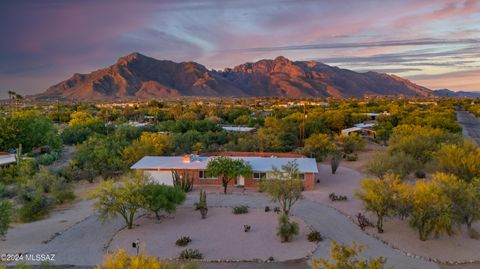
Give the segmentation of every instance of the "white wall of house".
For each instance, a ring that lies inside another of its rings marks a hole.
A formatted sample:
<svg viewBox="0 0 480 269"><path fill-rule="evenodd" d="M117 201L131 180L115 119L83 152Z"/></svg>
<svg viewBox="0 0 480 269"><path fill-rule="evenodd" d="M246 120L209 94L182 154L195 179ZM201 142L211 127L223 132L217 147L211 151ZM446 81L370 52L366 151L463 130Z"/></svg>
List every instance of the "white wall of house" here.
<svg viewBox="0 0 480 269"><path fill-rule="evenodd" d="M154 182L165 185L172 186L174 185L173 181L172 172L170 171L144 171L145 175L148 175Z"/></svg>

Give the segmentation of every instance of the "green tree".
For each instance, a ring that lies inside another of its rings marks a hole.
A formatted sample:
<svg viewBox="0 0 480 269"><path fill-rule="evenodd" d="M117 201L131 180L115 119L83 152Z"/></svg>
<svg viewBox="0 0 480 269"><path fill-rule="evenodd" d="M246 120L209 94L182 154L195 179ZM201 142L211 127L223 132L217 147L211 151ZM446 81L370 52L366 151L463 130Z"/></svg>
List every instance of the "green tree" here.
<svg viewBox="0 0 480 269"><path fill-rule="evenodd" d="M82 111L78 111L71 114L71 118L68 124L71 127L86 126L90 125L95 124L100 121L86 112Z"/></svg>
<svg viewBox="0 0 480 269"><path fill-rule="evenodd" d="M263 127L259 129L256 136L259 144L260 151L289 151L294 149L298 144L298 127L296 123L270 117L265 118L265 123Z"/></svg>
<svg viewBox="0 0 480 269"><path fill-rule="evenodd" d="M411 156L403 152L394 153L386 152L379 152L372 157L367 163L367 170L369 173L382 179L386 174L392 173L398 175L402 179L409 175L413 171L420 167L417 161Z"/></svg>
<svg viewBox="0 0 480 269"><path fill-rule="evenodd" d="M279 203L282 213L288 216L290 211L293 206L298 200L302 198L303 185L303 181L299 179L300 175L298 168L298 164L295 162L291 162L282 166L282 171L275 167L273 167L273 175L274 179L270 179L262 181L261 184L262 184L261 188L271 197L272 201Z"/></svg>
<svg viewBox="0 0 480 269"><path fill-rule="evenodd" d="M307 156L314 156L319 163L330 154L335 148L335 144L331 140L329 136L324 134L314 134L305 140L305 145L303 151Z"/></svg>
<svg viewBox="0 0 480 269"><path fill-rule="evenodd" d="M366 146L367 142L359 135L355 133L348 135L337 135L334 139L335 143L342 149L344 153L349 154L356 152L363 149Z"/></svg>
<svg viewBox="0 0 480 269"><path fill-rule="evenodd" d="M127 145L128 141L114 139L111 137L106 137L92 136L84 142L76 146L75 156L74 159L77 165L80 169L93 172L92 175L100 175L105 179L109 177L121 174L125 169L126 167L120 155L122 151L123 147Z"/></svg>
<svg viewBox="0 0 480 269"><path fill-rule="evenodd" d="M168 213L172 213L176 211L176 206L184 202L186 198L185 194L180 188L164 185L154 183L150 182L144 186L143 190L143 194L145 199L145 203L144 208L148 209L154 213L157 219L160 219L160 211L163 210Z"/></svg>
<svg viewBox="0 0 480 269"><path fill-rule="evenodd" d="M459 221L467 225L467 229L471 229L472 223L480 219L480 179L475 179L468 183L462 180L459 180L455 175L438 173L434 175L432 180L439 185L443 192L449 197L453 204L453 211L457 214Z"/></svg>
<svg viewBox="0 0 480 269"><path fill-rule="evenodd" d="M460 136L449 133L441 129L437 129L426 126L401 125L394 128L389 140L389 152L394 153L402 152L414 158L420 164L424 164L431 160L442 143L456 143L460 140Z"/></svg>
<svg viewBox="0 0 480 269"><path fill-rule="evenodd" d="M221 177L222 183L224 189L224 193L227 194L227 188L228 184L232 179L236 179L239 176L248 176L252 174L252 169L250 165L246 162L242 160L238 159L233 159L228 157L222 156L218 156L220 157L215 157L210 160L207 165L207 171L213 175L217 177Z"/></svg>
<svg viewBox="0 0 480 269"><path fill-rule="evenodd" d="M139 160L145 156L150 155L166 155L170 153L172 148L172 142L170 136L166 134L153 133L147 132L141 134L139 139L134 141L131 145L123 149L122 155L127 164L131 165Z"/></svg>
<svg viewBox="0 0 480 269"><path fill-rule="evenodd" d="M312 262L312 268L315 269L383 269L387 267L385 267L386 259L382 257L373 257L367 260L362 260L357 257L359 253L363 251L363 246L355 244L354 242L352 246L343 245L339 245L337 242L333 241L331 246L330 253L330 259L314 259ZM394 269L391 266L390 269Z"/></svg>
<svg viewBox="0 0 480 269"><path fill-rule="evenodd" d="M438 165L439 171L456 175L459 178L468 182L472 181L475 178L480 178L480 148L470 141L464 141L461 145L454 144L443 144L435 155L435 159Z"/></svg>
<svg viewBox="0 0 480 269"><path fill-rule="evenodd" d="M7 200L5 199L0 199L0 236L4 236L8 230L11 221L13 210L12 204Z"/></svg>
<svg viewBox="0 0 480 269"><path fill-rule="evenodd" d="M123 182L116 183L112 180L104 181L89 195L91 199L95 199L94 206L95 209L99 214L101 218L107 218L112 216L119 215L125 220L128 229L132 229L135 216L139 209L145 205L145 199L143 191L146 181L143 176L136 174L132 178L130 174L125 177Z"/></svg>
<svg viewBox="0 0 480 269"><path fill-rule="evenodd" d="M362 183L361 189L356 192L356 196L361 200L365 210L372 212L377 216L377 221L376 226L379 233L383 233L383 226L384 218L395 215L397 202L399 195L399 185L402 184L399 177L394 175L389 175L382 180L378 179L365 179Z"/></svg>
<svg viewBox="0 0 480 269"><path fill-rule="evenodd" d="M51 120L32 111L25 112L19 112L12 116L4 118L0 117L0 130L2 130L2 134L0 137L0 148L8 149L17 148L19 144L22 144L23 150L26 152L30 152L33 148L41 146L48 146L55 151L60 151L62 147L62 142Z"/></svg>
<svg viewBox="0 0 480 269"><path fill-rule="evenodd" d="M456 220L456 216L453 210L453 203L449 197L444 192L440 186L434 181L427 182L423 181L417 181L413 189L411 205L410 221L410 225L418 230L419 234L419 239L423 241L427 240L428 236L433 233L437 236L442 233L450 235L453 233L453 226Z"/></svg>

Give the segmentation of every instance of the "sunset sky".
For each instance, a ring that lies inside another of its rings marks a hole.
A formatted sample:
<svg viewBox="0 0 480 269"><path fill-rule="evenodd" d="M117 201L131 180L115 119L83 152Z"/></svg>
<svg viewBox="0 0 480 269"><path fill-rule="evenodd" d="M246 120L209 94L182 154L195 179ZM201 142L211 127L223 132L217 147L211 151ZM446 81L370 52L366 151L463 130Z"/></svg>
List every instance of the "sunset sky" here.
<svg viewBox="0 0 480 269"><path fill-rule="evenodd" d="M221 69L247 62L282 55L293 60L317 60L328 64L363 72L370 70L396 74L432 89L447 88L454 90L480 90L480 0L385 0L381 1L363 0L322 1L318 0L252 0L230 1L226 0L160 1L147 0L139 1L98 1L94 0L70 1L11 1L0 1L0 98L4 98L9 89L25 94L41 92L51 85L68 78L74 73L87 73L115 62L117 58L136 51L155 58L179 61L196 61L210 68Z"/></svg>

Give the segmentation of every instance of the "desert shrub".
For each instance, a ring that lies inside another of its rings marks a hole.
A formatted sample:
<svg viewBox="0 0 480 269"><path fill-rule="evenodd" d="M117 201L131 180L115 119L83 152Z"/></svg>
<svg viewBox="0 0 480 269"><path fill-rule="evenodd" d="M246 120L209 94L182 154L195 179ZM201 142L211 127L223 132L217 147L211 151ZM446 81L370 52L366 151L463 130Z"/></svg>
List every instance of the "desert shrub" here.
<svg viewBox="0 0 480 269"><path fill-rule="evenodd" d="M237 214L236 215L240 214L244 214L248 213L248 207L243 205L239 205L241 206L237 206L233 207L233 214Z"/></svg>
<svg viewBox="0 0 480 269"><path fill-rule="evenodd" d="M59 155L57 152L51 152L53 153L49 153L41 155L36 158L37 163L41 165L49 165L53 163L58 159Z"/></svg>
<svg viewBox="0 0 480 269"><path fill-rule="evenodd" d="M1 200L0 198L0 236L1 236L5 235L9 227L11 221L12 215L12 210L13 208L11 203L7 200Z"/></svg>
<svg viewBox="0 0 480 269"><path fill-rule="evenodd" d="M293 238L294 235L298 235L299 231L299 228L298 223L294 222L289 219L288 215L284 214L281 214L279 218L279 222L278 226L277 235L280 236L281 242L290 242Z"/></svg>
<svg viewBox="0 0 480 269"><path fill-rule="evenodd" d="M62 204L68 201L71 201L75 199L76 197L76 196L73 191L72 191L68 189L63 189L65 190L56 191L53 193L53 197L54 197L58 204Z"/></svg>
<svg viewBox="0 0 480 269"><path fill-rule="evenodd" d="M382 257L371 257L367 260L364 260L359 257L360 252L363 250L363 246L357 245L354 241L352 246L344 245L339 245L337 242L333 241L331 245L330 254L330 259L312 259L312 269L335 269L339 268L343 269L347 268L352 269L357 268L380 269L385 269L386 258Z"/></svg>
<svg viewBox="0 0 480 269"><path fill-rule="evenodd" d="M355 154L347 154L346 156L346 160L349 161L357 161L358 159L358 154L354 153Z"/></svg>
<svg viewBox="0 0 480 269"><path fill-rule="evenodd" d="M188 236L183 236L178 239L177 239L175 244L177 245L175 246L183 247L187 245L192 241L190 237Z"/></svg>
<svg viewBox="0 0 480 269"><path fill-rule="evenodd" d="M197 249L186 249L182 251L179 256L180 259L201 259L203 258L203 254Z"/></svg>
<svg viewBox="0 0 480 269"><path fill-rule="evenodd" d="M364 149L367 143L360 135L353 133L355 134L345 135L339 135L334 138L335 142L340 149L346 154L349 154L354 153L363 149Z"/></svg>
<svg viewBox="0 0 480 269"><path fill-rule="evenodd" d="M323 241L323 239L320 233L321 232L319 232L315 230L311 231L308 235L307 238L309 242L316 242Z"/></svg>
<svg viewBox="0 0 480 269"><path fill-rule="evenodd" d="M384 178L385 175L392 173L398 175L402 179L409 175L413 171L420 168L420 164L411 156L403 152L391 153L385 152L381 152L374 155L373 158L368 161L367 166L367 171L371 174L379 178Z"/></svg>
<svg viewBox="0 0 480 269"><path fill-rule="evenodd" d="M139 255L132 256L128 256L126 250L121 249L104 257L104 265L97 265L94 269L199 269L198 265L194 263L184 263L180 264L169 261L164 261L152 256L147 256L141 251Z"/></svg>
<svg viewBox="0 0 480 269"><path fill-rule="evenodd" d="M38 220L47 215L51 207L46 197L42 195L38 194L34 194L30 199L23 201L22 206L19 211L19 217L22 222L30 222Z"/></svg>

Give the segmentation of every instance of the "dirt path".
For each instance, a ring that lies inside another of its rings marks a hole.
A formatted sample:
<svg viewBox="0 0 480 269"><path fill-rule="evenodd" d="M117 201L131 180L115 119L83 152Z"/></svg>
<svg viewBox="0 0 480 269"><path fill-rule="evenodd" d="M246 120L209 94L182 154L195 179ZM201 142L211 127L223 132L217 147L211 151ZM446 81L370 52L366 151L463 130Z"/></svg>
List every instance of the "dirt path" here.
<svg viewBox="0 0 480 269"><path fill-rule="evenodd" d="M66 230L89 216L93 214L92 205L92 201L84 200L79 201L54 210L47 219L42 220L29 223L16 224L8 231L5 241L0 241L0 249L9 253L23 253L31 251L57 236L59 236Z"/></svg>

